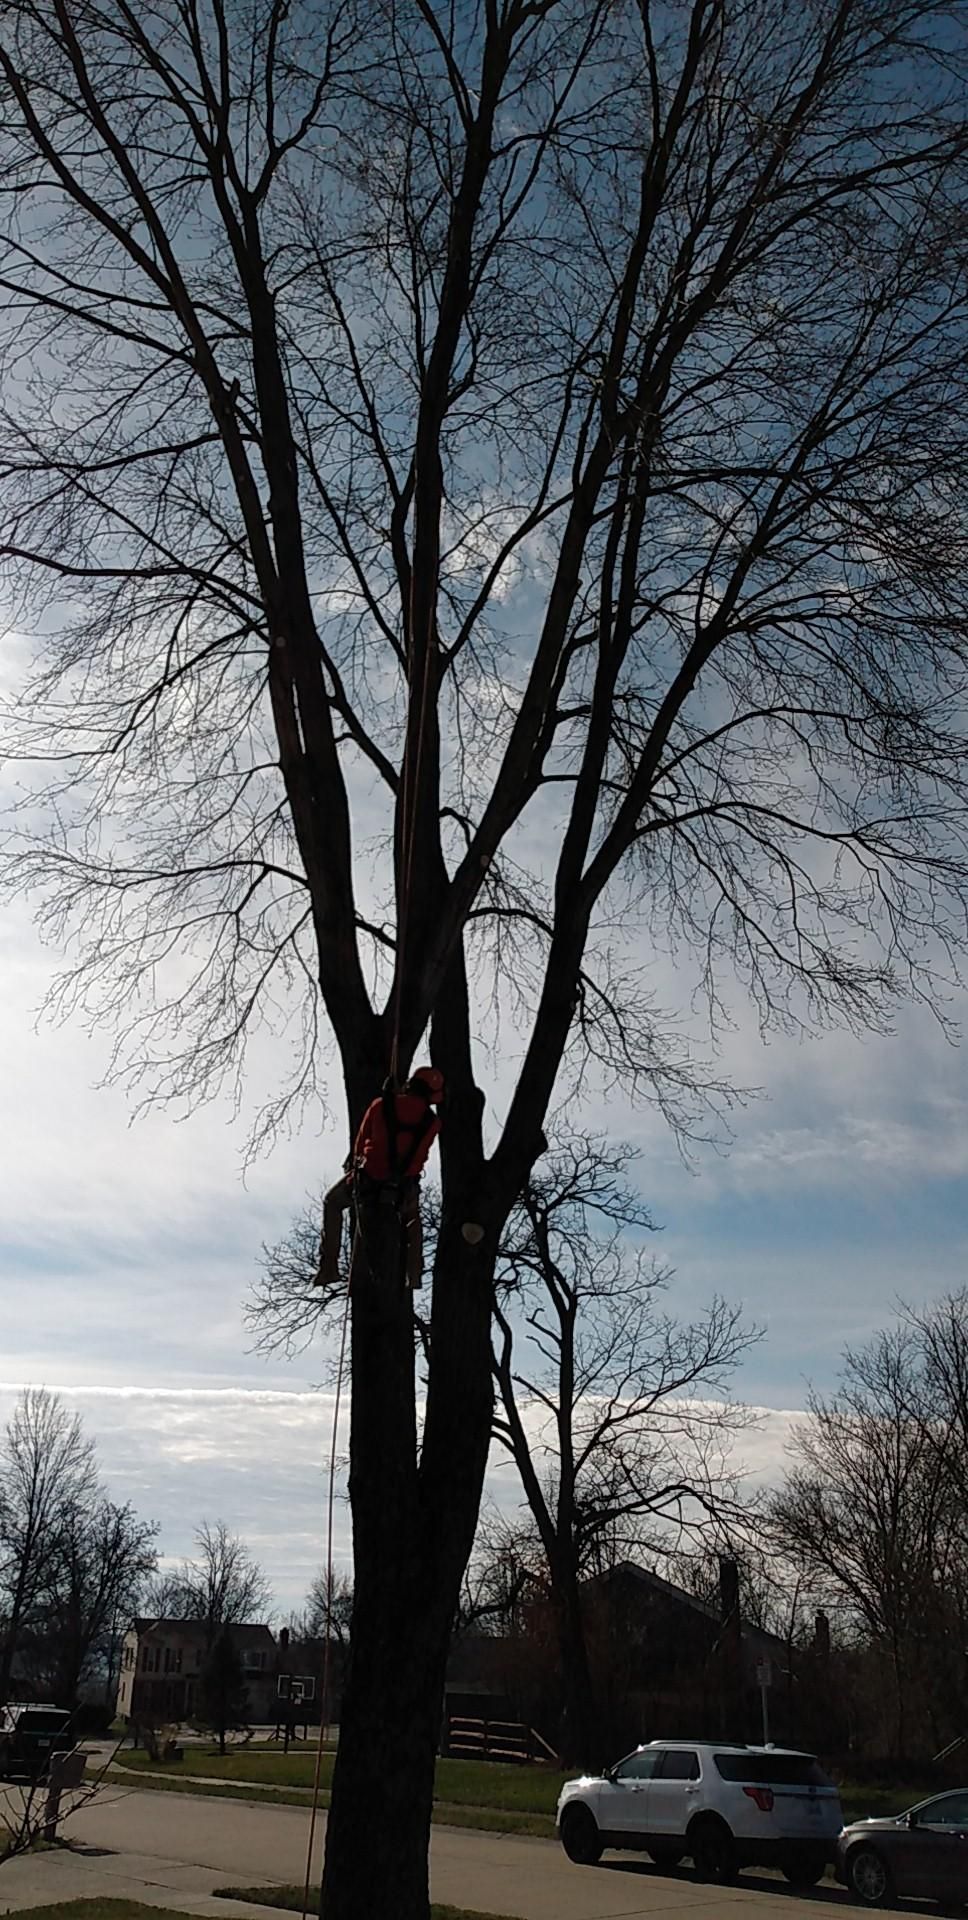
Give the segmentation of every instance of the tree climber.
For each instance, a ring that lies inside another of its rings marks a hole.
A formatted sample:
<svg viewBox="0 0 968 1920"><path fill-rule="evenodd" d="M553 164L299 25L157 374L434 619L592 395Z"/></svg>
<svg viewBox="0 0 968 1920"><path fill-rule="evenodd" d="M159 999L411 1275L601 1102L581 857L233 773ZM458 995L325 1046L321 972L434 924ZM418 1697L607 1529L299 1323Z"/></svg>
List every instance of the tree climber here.
<svg viewBox="0 0 968 1920"><path fill-rule="evenodd" d="M421 1174L441 1124L433 1109L443 1099L444 1083L440 1070L424 1066L408 1079L401 1091L394 1094L390 1083L366 1110L341 1179L324 1195L319 1265L313 1284L330 1289L338 1285L343 1213L351 1206L375 1201L396 1205L404 1240L406 1282L412 1290L422 1286L423 1250L419 1186Z"/></svg>

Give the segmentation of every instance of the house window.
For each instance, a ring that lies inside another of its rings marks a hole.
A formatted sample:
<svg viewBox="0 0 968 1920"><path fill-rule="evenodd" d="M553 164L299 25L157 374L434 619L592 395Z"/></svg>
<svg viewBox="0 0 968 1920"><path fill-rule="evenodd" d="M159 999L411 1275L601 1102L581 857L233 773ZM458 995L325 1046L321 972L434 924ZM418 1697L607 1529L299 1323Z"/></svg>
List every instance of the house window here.
<svg viewBox="0 0 968 1920"><path fill-rule="evenodd" d="M181 1673L183 1656L182 1649L179 1647L174 1654L174 1671L179 1674Z"/></svg>
<svg viewBox="0 0 968 1920"><path fill-rule="evenodd" d="M265 1662L265 1654L263 1649L246 1649L243 1654L243 1667L252 1670L263 1670Z"/></svg>
<svg viewBox="0 0 968 1920"><path fill-rule="evenodd" d="M149 1669L150 1649L146 1644L141 1650L141 1663L142 1671L146 1673Z"/></svg>

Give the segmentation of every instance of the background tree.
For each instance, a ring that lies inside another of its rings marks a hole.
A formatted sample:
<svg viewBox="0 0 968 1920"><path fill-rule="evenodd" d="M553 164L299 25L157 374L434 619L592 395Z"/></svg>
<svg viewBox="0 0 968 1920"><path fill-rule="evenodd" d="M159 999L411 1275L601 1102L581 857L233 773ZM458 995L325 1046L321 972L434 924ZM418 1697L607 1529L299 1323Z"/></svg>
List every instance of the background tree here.
<svg viewBox="0 0 968 1920"><path fill-rule="evenodd" d="M494 1360L498 1404L494 1433L515 1464L542 1549L557 1631L563 1702L560 1742L565 1764L601 1763L601 1738L582 1602L582 1581L631 1555L668 1556L699 1523L736 1512L737 1472L729 1457L733 1437L748 1421L747 1412L728 1398L730 1376L758 1335L718 1296L694 1322L679 1322L662 1309L669 1277L634 1250L630 1236L651 1224L623 1177L629 1154L591 1138L559 1140L530 1180L509 1222L498 1259Z"/></svg>
<svg viewBox="0 0 968 1920"><path fill-rule="evenodd" d="M140 1521L129 1505L116 1505L101 1495L86 1509L74 1504L63 1511L48 1543L32 1625L25 1638L23 1658L37 1693L65 1705L76 1705L82 1682L98 1672L104 1679L104 1699L114 1701L120 1636L137 1612L146 1587L157 1566L157 1525Z"/></svg>
<svg viewBox="0 0 968 1920"><path fill-rule="evenodd" d="M928 1307L905 1309L905 1319L913 1337L919 1358L916 1392L912 1394L911 1413L920 1417L926 1442L935 1452L955 1495L953 1514L963 1522L962 1544L968 1552L968 1288L961 1288Z"/></svg>
<svg viewBox="0 0 968 1920"><path fill-rule="evenodd" d="M231 1625L223 1622L218 1628L208 1648L199 1677L199 1704L201 1715L218 1741L220 1754L225 1754L227 1732L247 1725L248 1697L241 1658L235 1644Z"/></svg>
<svg viewBox="0 0 968 1920"><path fill-rule="evenodd" d="M535 1163L558 1078L590 1064L688 1125L696 1076L646 995L638 963L655 944L695 960L713 1022L739 976L764 1022L884 1024L899 992L931 997L933 938L955 959L964 928L966 538L965 20L944 0L828 0L813 9L699 0L674 11L604 0L489 0L481 10L331 4L131 8L125 0L13 0L0 53L4 177L0 369L6 378L0 538L18 608L32 603L45 638L34 692L17 706L15 750L54 762L52 833L11 843L11 884L44 892L49 926L82 942L68 991L127 1027L121 1068L190 1103L236 1070L259 1018L295 1022L294 1072L264 1124L313 1087L322 1017L338 1044L350 1134L389 1068L405 1072L425 1031L449 1088L426 1419L418 1443L410 1304L395 1284L396 1234L375 1235L353 1291L351 1472L355 1562L353 1647L327 1833L325 1920L427 1919L426 1852L446 1647L476 1520L491 1426L490 1290L499 1234ZM475 992L498 968L524 1029L512 1087L485 1138ZM410 1764L388 1780L382 1755L405 1741ZM379 1797L382 1847L362 1838Z"/></svg>
<svg viewBox="0 0 968 1920"><path fill-rule="evenodd" d="M185 1560L177 1571L168 1575L154 1597L160 1616L198 1620L205 1622L208 1642L212 1644L222 1626L260 1621L273 1611L272 1589L267 1577L240 1536L231 1533L223 1519L213 1523L203 1520L195 1532L196 1557Z"/></svg>
<svg viewBox="0 0 968 1920"><path fill-rule="evenodd" d="M80 1416L69 1414L58 1397L42 1389L25 1389L6 1428L0 1458L0 1567L3 1597L3 1638L0 1647L0 1694L9 1698L13 1666L26 1626L40 1598L50 1547L71 1509L88 1510L98 1495L93 1441L84 1435Z"/></svg>
<svg viewBox="0 0 968 1920"><path fill-rule="evenodd" d="M455 1627L457 1633L473 1631L507 1637L520 1633L528 1601L542 1590L545 1574L541 1544L533 1524L517 1516L510 1518L492 1502L487 1502L481 1511L474 1549L465 1572Z"/></svg>
<svg viewBox="0 0 968 1920"><path fill-rule="evenodd" d="M306 1637L323 1638L328 1631L342 1648L348 1645L352 1617L353 1595L352 1578L347 1574L336 1571L330 1584L327 1568L323 1568L313 1579L307 1598L303 1621Z"/></svg>
<svg viewBox="0 0 968 1920"><path fill-rule="evenodd" d="M947 1605L962 1582L953 1550L959 1529L959 1496L946 1470L946 1455L935 1447L926 1425L921 1352L909 1327L878 1334L866 1347L846 1354L840 1390L828 1398L810 1395L810 1419L796 1429L791 1448L796 1462L771 1507L776 1542L807 1582L814 1596L834 1607L886 1666L891 1704L889 1738L892 1753L902 1755L910 1749L913 1695L930 1689L930 1667L945 1636L938 1599Z"/></svg>
<svg viewBox="0 0 968 1920"><path fill-rule="evenodd" d="M759 1333L719 1296L694 1322L678 1322L662 1306L670 1276L652 1265L636 1241L651 1230L652 1220L626 1179L632 1151L591 1136L558 1134L517 1203L501 1237L496 1265L492 1363L497 1391L493 1435L515 1463L532 1524L518 1525L495 1513L478 1533L473 1560L463 1585L457 1623L464 1628L488 1621L507 1630L525 1595L549 1597L555 1621L562 1706L559 1747L568 1765L598 1761L601 1736L581 1598L582 1582L630 1555L674 1560L686 1537L741 1522L731 1444L750 1419L746 1409L729 1399L730 1378ZM308 1213L300 1217L280 1245L265 1250L262 1277L249 1297L248 1320L264 1350L296 1351L343 1306L313 1286L318 1234ZM433 1325L416 1309L422 1355L429 1358ZM425 1225L432 1240L440 1216L433 1192L425 1199ZM324 1611L325 1574L320 1577L320 1605Z"/></svg>
<svg viewBox="0 0 968 1920"><path fill-rule="evenodd" d="M93 1440L84 1434L80 1416L70 1414L57 1396L41 1389L24 1390L0 1443L0 1618L2 1622L0 1689L5 1698L11 1694L15 1669L29 1686L64 1706L75 1707L81 1682L100 1670L109 1682L117 1635L117 1623L135 1611L139 1597L156 1564L156 1527L139 1519L128 1505L120 1506L108 1500L98 1475Z"/></svg>

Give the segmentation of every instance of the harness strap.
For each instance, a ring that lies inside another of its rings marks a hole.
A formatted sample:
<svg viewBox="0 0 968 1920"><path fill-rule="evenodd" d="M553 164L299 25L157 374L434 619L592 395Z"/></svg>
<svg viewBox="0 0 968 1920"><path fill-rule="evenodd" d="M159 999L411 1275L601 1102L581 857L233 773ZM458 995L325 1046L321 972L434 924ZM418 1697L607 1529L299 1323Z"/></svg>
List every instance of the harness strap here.
<svg viewBox="0 0 968 1920"><path fill-rule="evenodd" d="M412 1177L405 1170L400 1145L400 1131L410 1135L410 1143L407 1153L407 1167L411 1165L417 1150L434 1125L435 1117L429 1103L425 1105L423 1117L411 1126L400 1126L396 1106L396 1096L386 1084L381 1092L381 1101L387 1138L390 1181L397 1187L404 1178Z"/></svg>

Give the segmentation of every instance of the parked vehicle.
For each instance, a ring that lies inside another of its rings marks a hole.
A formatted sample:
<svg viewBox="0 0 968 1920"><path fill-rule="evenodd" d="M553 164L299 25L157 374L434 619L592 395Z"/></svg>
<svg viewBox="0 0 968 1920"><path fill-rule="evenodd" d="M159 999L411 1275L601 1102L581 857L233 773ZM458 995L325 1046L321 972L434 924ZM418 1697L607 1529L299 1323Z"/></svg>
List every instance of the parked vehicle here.
<svg viewBox="0 0 968 1920"><path fill-rule="evenodd" d="M812 1755L800 1751L725 1743L658 1740L639 1748L599 1777L567 1782L558 1801L557 1820L561 1842L570 1860L593 1865L607 1846L646 1852L659 1867L672 1868L688 1856L704 1879L728 1883L743 1865L778 1866L793 1886L814 1886L834 1856L843 1821L838 1792Z"/></svg>
<svg viewBox="0 0 968 1920"><path fill-rule="evenodd" d="M934 1899L950 1907L968 1905L968 1790L961 1789L938 1795L897 1816L861 1820L845 1828L838 1844L836 1867L838 1876L856 1900L867 1906L891 1906L898 1895Z"/></svg>
<svg viewBox="0 0 968 1920"><path fill-rule="evenodd" d="M68 1712L51 1703L11 1703L0 1709L0 1778L11 1780L37 1780L46 1776L52 1752L69 1749L73 1744L70 1732L71 1717Z"/></svg>

